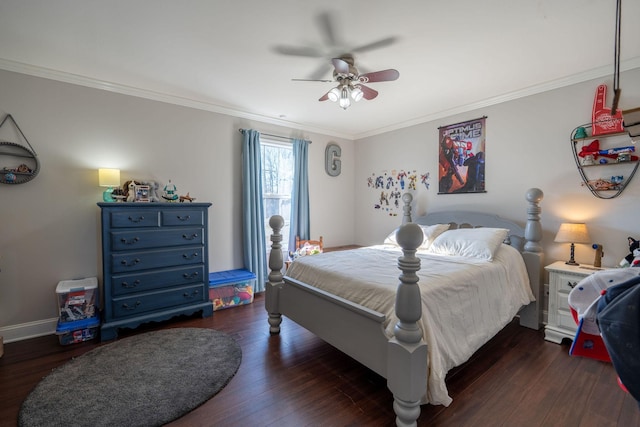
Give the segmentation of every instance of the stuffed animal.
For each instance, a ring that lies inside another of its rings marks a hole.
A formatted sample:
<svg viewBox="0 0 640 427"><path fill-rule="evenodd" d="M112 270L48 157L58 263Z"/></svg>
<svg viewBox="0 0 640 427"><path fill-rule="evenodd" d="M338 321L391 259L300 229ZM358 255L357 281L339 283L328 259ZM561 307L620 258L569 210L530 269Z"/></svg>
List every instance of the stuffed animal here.
<svg viewBox="0 0 640 427"><path fill-rule="evenodd" d="M620 263L620 267L630 267L628 266L640 267L640 241L636 240L631 237L628 237L629 249L630 253L623 259L622 259Z"/></svg>

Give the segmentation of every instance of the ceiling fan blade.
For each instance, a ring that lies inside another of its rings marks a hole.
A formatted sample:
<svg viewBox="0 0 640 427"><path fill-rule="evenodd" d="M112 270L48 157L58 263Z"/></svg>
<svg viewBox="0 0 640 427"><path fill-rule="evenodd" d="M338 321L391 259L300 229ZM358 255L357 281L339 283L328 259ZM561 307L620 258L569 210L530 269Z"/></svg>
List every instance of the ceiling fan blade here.
<svg viewBox="0 0 640 427"><path fill-rule="evenodd" d="M322 64L318 67L309 75L309 79L315 80L322 79L322 78L327 76L327 75L331 74L331 68L329 64L322 60Z"/></svg>
<svg viewBox="0 0 640 427"><path fill-rule="evenodd" d="M316 48L310 47L283 46L276 46L272 49L277 53L290 56L294 56L311 57L316 58L323 57L323 52Z"/></svg>
<svg viewBox="0 0 640 427"><path fill-rule="evenodd" d="M395 43L398 40L397 37L389 37L370 43L351 49L351 51L356 52L364 52L388 46Z"/></svg>
<svg viewBox="0 0 640 427"><path fill-rule="evenodd" d="M324 79L299 79L293 78L292 81L296 81L313 82L333 82L333 80Z"/></svg>
<svg viewBox="0 0 640 427"><path fill-rule="evenodd" d="M337 73L344 74L348 74L349 72L349 64L343 60L339 58L333 58L332 61L333 64Z"/></svg>
<svg viewBox="0 0 640 427"><path fill-rule="evenodd" d="M363 94L363 97L368 100L372 100L378 96L378 92L375 90L366 86L362 85L358 85L358 87L362 90Z"/></svg>
<svg viewBox="0 0 640 427"><path fill-rule="evenodd" d="M378 82L398 80L399 76L399 72L394 69L385 70L363 74L358 77L359 81L363 83L369 83Z"/></svg>
<svg viewBox="0 0 640 427"><path fill-rule="evenodd" d="M328 92L325 94L320 98L319 97L319 101L325 101L329 99L328 97L328 93L330 92Z"/></svg>
<svg viewBox="0 0 640 427"><path fill-rule="evenodd" d="M338 39L337 34L335 30L333 15L329 12L324 12L319 15L317 19L319 27L327 45L332 47L338 45Z"/></svg>

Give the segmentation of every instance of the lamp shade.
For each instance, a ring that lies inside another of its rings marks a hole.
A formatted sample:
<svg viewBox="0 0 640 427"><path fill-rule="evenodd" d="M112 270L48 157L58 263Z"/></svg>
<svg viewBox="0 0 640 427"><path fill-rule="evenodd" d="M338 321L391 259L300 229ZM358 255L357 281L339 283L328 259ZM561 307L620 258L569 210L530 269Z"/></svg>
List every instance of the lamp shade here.
<svg viewBox="0 0 640 427"><path fill-rule="evenodd" d="M554 240L555 242L560 243L590 243L590 237L585 223L562 223Z"/></svg>
<svg viewBox="0 0 640 427"><path fill-rule="evenodd" d="M118 187L120 184L120 169L98 169L99 187Z"/></svg>

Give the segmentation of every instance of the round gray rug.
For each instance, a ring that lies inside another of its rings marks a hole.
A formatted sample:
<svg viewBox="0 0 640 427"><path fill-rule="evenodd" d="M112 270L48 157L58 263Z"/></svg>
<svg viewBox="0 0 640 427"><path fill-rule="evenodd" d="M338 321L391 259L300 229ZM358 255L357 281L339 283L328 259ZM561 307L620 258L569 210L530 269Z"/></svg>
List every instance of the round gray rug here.
<svg viewBox="0 0 640 427"><path fill-rule="evenodd" d="M107 345L96 348L56 369L39 383L23 403L18 418L19 426L159 426L176 419L205 402L222 389L237 372L242 358L241 348L234 339L222 332L200 328L176 328L146 333L122 339Z"/></svg>

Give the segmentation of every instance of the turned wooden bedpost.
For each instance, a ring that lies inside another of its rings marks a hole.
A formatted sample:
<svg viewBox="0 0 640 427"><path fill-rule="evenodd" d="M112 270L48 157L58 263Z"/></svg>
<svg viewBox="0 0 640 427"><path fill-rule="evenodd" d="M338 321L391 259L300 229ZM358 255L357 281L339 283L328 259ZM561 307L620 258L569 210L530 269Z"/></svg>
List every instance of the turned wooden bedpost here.
<svg viewBox="0 0 640 427"><path fill-rule="evenodd" d="M394 336L389 340L388 351L387 378L388 387L394 395L394 411L396 415L396 425L404 427L416 426L420 411L420 402L427 389L427 365L428 360L427 345L423 339L423 334L418 322L422 315L422 304L418 282L417 272L420 268L420 259L416 257L416 250L423 240L423 232L419 225L412 223L401 225L395 237L403 250L403 255L398 260L398 268L402 271L396 296L395 313L399 319L394 328Z"/></svg>
<svg viewBox="0 0 640 427"><path fill-rule="evenodd" d="M284 283L283 280L282 269L284 264L281 246L282 236L280 232L284 224L283 216L275 215L269 219L269 225L272 229L272 233L270 239L272 243L269 258L269 265L270 271L266 285L265 306L269 316L268 319L271 334L278 334L280 331L280 325L282 321L282 317L279 307L279 296L278 294Z"/></svg>
<svg viewBox="0 0 640 427"><path fill-rule="evenodd" d="M403 215L402 224L406 224L412 222L411 209L411 205L413 198L412 194L408 193L404 193L402 196L403 206Z"/></svg>
<svg viewBox="0 0 640 427"><path fill-rule="evenodd" d="M521 310L520 315L520 325L534 329L539 329L542 319L541 303L543 299L541 282L543 261L543 251L541 243L542 237L542 228L540 220L540 216L541 210L540 203L543 198L543 191L537 188L530 188L526 193L525 197L528 202L527 211L527 220L524 233L525 240L523 256L529 276L532 292L536 300Z"/></svg>

